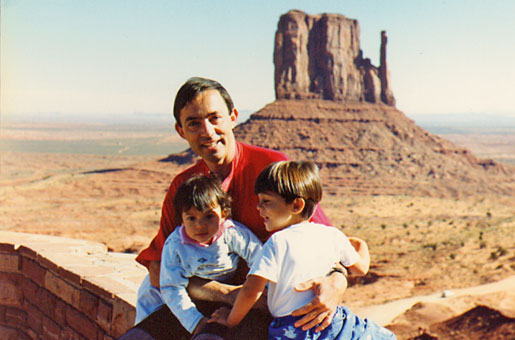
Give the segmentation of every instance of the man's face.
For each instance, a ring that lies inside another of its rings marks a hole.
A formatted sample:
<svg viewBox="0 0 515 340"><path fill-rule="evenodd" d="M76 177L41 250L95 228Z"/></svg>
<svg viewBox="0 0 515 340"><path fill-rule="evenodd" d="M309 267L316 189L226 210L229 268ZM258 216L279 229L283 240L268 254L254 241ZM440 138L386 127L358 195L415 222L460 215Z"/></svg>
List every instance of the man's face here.
<svg viewBox="0 0 515 340"><path fill-rule="evenodd" d="M227 105L217 90L206 90L198 95L180 111L180 125L176 124L176 129L180 136L188 141L191 148L194 152L205 160L209 168L213 171L219 167L228 166L234 158L236 147L233 129L235 127L237 118L237 111L228 112Z"/></svg>

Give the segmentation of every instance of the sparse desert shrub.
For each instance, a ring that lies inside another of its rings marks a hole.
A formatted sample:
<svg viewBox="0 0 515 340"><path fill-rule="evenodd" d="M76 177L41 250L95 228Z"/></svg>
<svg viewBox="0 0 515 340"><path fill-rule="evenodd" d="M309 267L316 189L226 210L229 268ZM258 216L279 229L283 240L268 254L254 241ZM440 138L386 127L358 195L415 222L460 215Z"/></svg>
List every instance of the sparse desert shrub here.
<svg viewBox="0 0 515 340"><path fill-rule="evenodd" d="M381 224L381 229L385 230L387 226L385 224Z"/></svg>
<svg viewBox="0 0 515 340"><path fill-rule="evenodd" d="M407 223L403 223L403 227L406 229L409 227Z"/></svg>
<svg viewBox="0 0 515 340"><path fill-rule="evenodd" d="M450 259L453 260L456 258L456 254L452 253L450 255Z"/></svg>
<svg viewBox="0 0 515 340"><path fill-rule="evenodd" d="M480 249L482 249L486 248L486 242L482 241L481 243L480 241Z"/></svg>
<svg viewBox="0 0 515 340"><path fill-rule="evenodd" d="M497 250L497 252L499 256L499 257L503 256L507 254L507 250L504 248L500 246L499 246Z"/></svg>
<svg viewBox="0 0 515 340"><path fill-rule="evenodd" d="M492 217L492 213L489 211L486 212L486 217L490 219Z"/></svg>
<svg viewBox="0 0 515 340"><path fill-rule="evenodd" d="M432 249L434 252L437 248L437 244L436 243L433 243L429 244L425 244L424 243L423 248L428 249Z"/></svg>

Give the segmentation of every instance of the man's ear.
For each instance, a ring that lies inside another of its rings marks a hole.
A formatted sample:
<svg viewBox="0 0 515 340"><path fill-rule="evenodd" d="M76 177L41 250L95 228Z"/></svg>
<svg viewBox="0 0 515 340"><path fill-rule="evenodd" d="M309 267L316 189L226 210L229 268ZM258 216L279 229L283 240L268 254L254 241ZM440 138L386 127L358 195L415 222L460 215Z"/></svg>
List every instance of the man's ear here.
<svg viewBox="0 0 515 340"><path fill-rule="evenodd" d="M230 118L234 129L234 127L235 127L237 123L237 119L239 115L238 111L235 109L233 109L231 113L230 111Z"/></svg>
<svg viewBox="0 0 515 340"><path fill-rule="evenodd" d="M175 129L177 132L181 137L181 138L185 139L184 135L184 131L183 131L182 127L179 126L178 123L175 123Z"/></svg>
<svg viewBox="0 0 515 340"><path fill-rule="evenodd" d="M303 209L304 211L305 204L305 200L302 198L295 198L293 202L292 203L293 212L296 213L302 213Z"/></svg>

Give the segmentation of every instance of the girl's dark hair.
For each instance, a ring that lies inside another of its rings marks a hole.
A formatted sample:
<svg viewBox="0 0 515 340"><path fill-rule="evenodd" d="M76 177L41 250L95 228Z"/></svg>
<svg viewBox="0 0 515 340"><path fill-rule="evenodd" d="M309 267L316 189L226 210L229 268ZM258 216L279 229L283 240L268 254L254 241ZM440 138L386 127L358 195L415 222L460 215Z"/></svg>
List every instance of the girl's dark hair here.
<svg viewBox="0 0 515 340"><path fill-rule="evenodd" d="M279 161L271 164L260 173L256 181L254 190L255 194L270 192L276 193L284 199L287 203L291 203L297 198L303 198L305 202L305 206L301 216L307 219L311 217L315 210L316 206L322 199L322 187L318 168L315 163L308 161L297 162L295 161Z"/></svg>
<svg viewBox="0 0 515 340"><path fill-rule="evenodd" d="M225 211L225 217L229 218L231 214L231 199L229 195L223 191L219 180L216 176L210 177L203 175L198 175L190 178L180 185L174 197L173 203L175 211L177 225L182 224L182 213L193 207L202 212L209 210L219 205L224 213Z"/></svg>
<svg viewBox="0 0 515 340"><path fill-rule="evenodd" d="M228 109L229 114L233 111L234 107L233 101L226 89L217 81L205 78L197 77L192 77L185 82L178 91L175 98L173 111L176 122L181 127L180 112L186 105L192 101L201 93L208 90L217 90L225 102Z"/></svg>

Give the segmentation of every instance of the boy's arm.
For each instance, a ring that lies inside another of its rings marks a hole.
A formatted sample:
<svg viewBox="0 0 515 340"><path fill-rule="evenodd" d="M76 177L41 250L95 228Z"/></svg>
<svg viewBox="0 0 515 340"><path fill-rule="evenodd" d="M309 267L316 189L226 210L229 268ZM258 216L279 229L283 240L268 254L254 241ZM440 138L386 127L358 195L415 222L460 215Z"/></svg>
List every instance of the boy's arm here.
<svg viewBox="0 0 515 340"><path fill-rule="evenodd" d="M234 327L238 325L248 313L253 306L259 299L268 281L267 279L256 275L249 275L239 292L234 305L227 318L223 310L218 310L211 316L210 322L218 322L230 327Z"/></svg>
<svg viewBox="0 0 515 340"><path fill-rule="evenodd" d="M352 274L361 276L366 275L369 269L370 261L370 256L367 244L362 240L358 238L353 237L349 237L350 243L360 256L360 260L351 266L347 267Z"/></svg>

